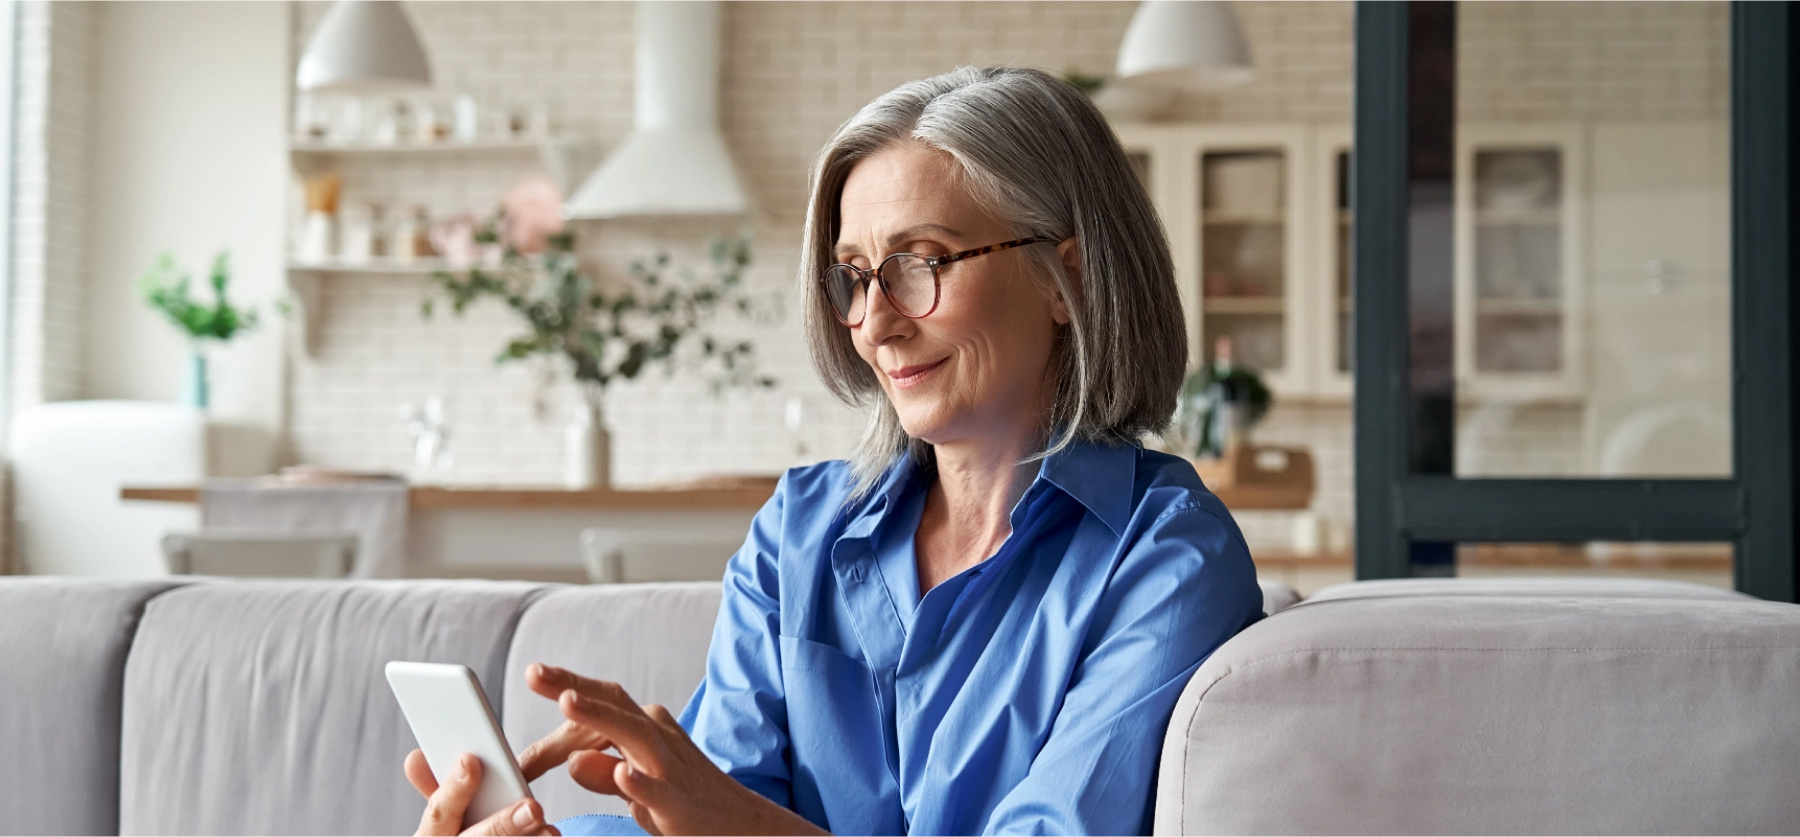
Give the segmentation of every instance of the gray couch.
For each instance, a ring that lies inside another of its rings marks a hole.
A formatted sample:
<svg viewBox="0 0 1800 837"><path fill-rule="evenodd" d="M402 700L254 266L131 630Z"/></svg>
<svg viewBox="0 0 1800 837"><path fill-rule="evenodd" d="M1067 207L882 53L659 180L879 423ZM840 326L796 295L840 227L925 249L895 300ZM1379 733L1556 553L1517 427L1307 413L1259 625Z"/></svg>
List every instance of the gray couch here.
<svg viewBox="0 0 1800 837"><path fill-rule="evenodd" d="M1280 588L1266 590L1273 615L1222 646L1193 678L1168 724L1154 814L1157 833L1567 833L1800 832L1800 609L1688 585L1650 582L1486 582L1457 580L1365 583L1333 588L1285 610ZM0 833L166 834L410 833L422 805L398 769L413 741L380 673L390 658L461 662L478 672L515 746L539 737L559 721L553 706L521 688L522 666L538 659L621 681L639 700L680 707L699 680L719 593L715 584L568 586L489 582L128 582L0 578ZM551 818L619 808L553 772L533 785Z"/></svg>

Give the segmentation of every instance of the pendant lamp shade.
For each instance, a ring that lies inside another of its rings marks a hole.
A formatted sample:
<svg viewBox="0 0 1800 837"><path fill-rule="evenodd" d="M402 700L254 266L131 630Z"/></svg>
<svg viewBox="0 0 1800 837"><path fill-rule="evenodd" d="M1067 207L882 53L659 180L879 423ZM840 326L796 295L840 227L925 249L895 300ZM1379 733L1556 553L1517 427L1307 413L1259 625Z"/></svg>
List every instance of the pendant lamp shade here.
<svg viewBox="0 0 1800 837"><path fill-rule="evenodd" d="M1120 46L1116 72L1119 77L1160 86L1206 88L1223 88L1245 83L1252 77L1252 62L1246 38L1231 7L1217 0L1144 0L1135 12Z"/></svg>
<svg viewBox="0 0 1800 837"><path fill-rule="evenodd" d="M425 50L399 3L392 0L338 0L327 12L315 30L298 65L296 84L301 91L337 91L367 93L396 92L431 86L432 78Z"/></svg>

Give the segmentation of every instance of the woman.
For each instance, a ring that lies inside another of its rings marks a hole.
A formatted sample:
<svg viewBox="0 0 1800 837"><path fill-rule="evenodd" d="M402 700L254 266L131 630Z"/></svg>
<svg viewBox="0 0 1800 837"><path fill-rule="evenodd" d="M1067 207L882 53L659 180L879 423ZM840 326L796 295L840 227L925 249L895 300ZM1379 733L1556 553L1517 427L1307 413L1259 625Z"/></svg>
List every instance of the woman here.
<svg viewBox="0 0 1800 837"><path fill-rule="evenodd" d="M1184 684L1211 650L1262 615L1253 566L1238 528L1184 460L1140 449L1138 439L1166 427L1182 379L1187 343L1169 252L1153 209L1105 121L1079 92L1040 70L967 68L898 87L848 120L822 151L814 174L801 273L812 360L834 394L869 411L869 426L855 458L789 470L729 566L704 681L679 719L657 706L639 707L616 685L537 665L527 673L531 689L558 702L568 722L523 755L528 776L566 762L577 783L627 800L636 823L655 833L1138 833L1148 830L1156 768L1167 719ZM416 753L407 773L431 800L422 831L455 827L478 776L436 787ZM548 828L527 802L517 826L503 813L477 830L534 834Z"/></svg>

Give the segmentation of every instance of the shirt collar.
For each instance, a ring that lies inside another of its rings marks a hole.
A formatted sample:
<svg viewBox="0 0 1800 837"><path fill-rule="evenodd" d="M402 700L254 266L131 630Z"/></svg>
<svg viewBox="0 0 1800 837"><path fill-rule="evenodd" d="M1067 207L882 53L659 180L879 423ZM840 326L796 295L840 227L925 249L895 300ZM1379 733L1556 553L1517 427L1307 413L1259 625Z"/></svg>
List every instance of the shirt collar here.
<svg viewBox="0 0 1800 837"><path fill-rule="evenodd" d="M1040 478L1052 483L1088 509L1117 534L1123 534L1131 515L1136 478L1137 461L1142 451L1138 446L1127 444L1112 445L1074 440L1069 446L1046 459L1040 471Z"/></svg>
<svg viewBox="0 0 1800 837"><path fill-rule="evenodd" d="M920 466L908 453L900 453L851 515L842 537L867 538L871 536L890 510L896 507L907 491L913 487Z"/></svg>
<svg viewBox="0 0 1800 837"><path fill-rule="evenodd" d="M1136 465L1142 449L1135 445L1074 441L1067 447L1044 460L1037 479L1053 484L1089 510L1117 534L1123 533L1131 515L1136 478ZM844 533L846 537L869 537L889 511L897 507L906 492L916 487L916 478L921 466L909 455L901 454L872 489L858 511L853 514Z"/></svg>

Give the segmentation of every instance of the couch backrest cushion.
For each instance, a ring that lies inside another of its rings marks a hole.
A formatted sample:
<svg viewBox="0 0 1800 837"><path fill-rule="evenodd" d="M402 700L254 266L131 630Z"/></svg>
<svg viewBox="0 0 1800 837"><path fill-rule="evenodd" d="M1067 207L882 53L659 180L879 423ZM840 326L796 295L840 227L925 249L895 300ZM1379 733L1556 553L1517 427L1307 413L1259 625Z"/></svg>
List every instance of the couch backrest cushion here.
<svg viewBox="0 0 1800 837"><path fill-rule="evenodd" d="M466 664L476 672L498 712L504 706L499 686L515 625L529 603L546 591L542 586L499 582L287 582L235 581L190 586L159 596L146 608L125 672L119 825L122 834L338 834L411 833L424 806L401 772L402 759L416 745L385 680L384 663L395 659Z"/></svg>
<svg viewBox="0 0 1800 837"><path fill-rule="evenodd" d="M1295 588L1283 582L1259 579L1259 585L1263 599L1263 609L1265 614L1273 615L1293 606L1301 600L1301 596Z"/></svg>
<svg viewBox="0 0 1800 837"><path fill-rule="evenodd" d="M521 750L563 722L555 704L529 691L524 684L524 667L537 661L570 669L585 676L618 682L641 704L662 704L678 715L703 678L707 653L721 598L719 582L674 583L597 585L562 589L537 601L523 616L514 635L505 682L504 725L511 746ZM555 769L533 782L533 792L552 821L587 813L627 813L624 805L614 798L597 795L577 786L563 769Z"/></svg>
<svg viewBox="0 0 1800 837"><path fill-rule="evenodd" d="M176 584L162 581L108 581L54 578L0 578L0 834L116 834L118 820L121 693L128 652L146 601Z"/></svg>
<svg viewBox="0 0 1800 837"><path fill-rule="evenodd" d="M1543 597L1556 598L1645 598L1708 599L1735 601L1756 601L1753 597L1730 590L1686 582L1656 579L1606 578L1560 578L1526 577L1522 578L1434 578L1373 580L1334 585L1315 592L1305 600L1313 602L1355 598L1383 598L1456 595L1463 596Z"/></svg>
<svg viewBox="0 0 1800 837"><path fill-rule="evenodd" d="M1554 595L1540 589L1529 595L1386 595L1311 599L1248 628L1205 661L1176 707L1164 746L1155 819L1155 833L1800 833L1800 607L1733 597L1657 597Z"/></svg>

